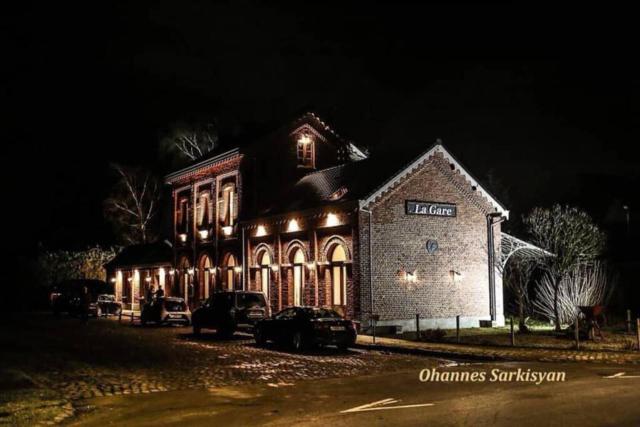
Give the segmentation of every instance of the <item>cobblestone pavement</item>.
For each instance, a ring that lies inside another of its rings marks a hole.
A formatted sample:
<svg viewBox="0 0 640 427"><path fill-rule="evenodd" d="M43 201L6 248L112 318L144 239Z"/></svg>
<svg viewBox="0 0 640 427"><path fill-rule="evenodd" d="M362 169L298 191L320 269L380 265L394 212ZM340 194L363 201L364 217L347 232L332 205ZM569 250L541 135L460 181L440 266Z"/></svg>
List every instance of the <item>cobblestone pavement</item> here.
<svg viewBox="0 0 640 427"><path fill-rule="evenodd" d="M358 343L361 348L385 350L394 350L414 352L439 357L464 358L477 358L516 361L569 362L594 362L614 364L640 364L640 351L583 351L558 349L478 346L460 344L430 343L378 337L374 346L371 336L358 336Z"/></svg>
<svg viewBox="0 0 640 427"><path fill-rule="evenodd" d="M141 334L142 346L146 340L162 340L181 356L176 360L165 365L129 368L125 366L111 367L84 365L73 369L56 370L36 375L41 385L59 391L67 398L73 400L104 396L206 388L253 383L263 383L273 387L284 387L302 380L372 374L427 366L434 361L414 356L393 354L376 351L353 350L345 353L329 348L306 354L295 354L272 347L258 348L249 335L238 335L232 340L220 341L212 334L194 338L189 328L144 328L123 324L120 328L129 328L133 334Z"/></svg>

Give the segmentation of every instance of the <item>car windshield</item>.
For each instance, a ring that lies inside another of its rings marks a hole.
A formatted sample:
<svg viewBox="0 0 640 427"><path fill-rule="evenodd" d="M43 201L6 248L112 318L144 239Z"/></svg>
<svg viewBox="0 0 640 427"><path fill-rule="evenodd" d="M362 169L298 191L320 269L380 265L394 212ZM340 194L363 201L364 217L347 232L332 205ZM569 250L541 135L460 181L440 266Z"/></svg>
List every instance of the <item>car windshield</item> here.
<svg viewBox="0 0 640 427"><path fill-rule="evenodd" d="M241 293L237 295L237 303L239 307L248 308L254 306L265 307L265 300L263 295L258 293Z"/></svg>
<svg viewBox="0 0 640 427"><path fill-rule="evenodd" d="M115 301L115 297L110 295L101 295L103 296L99 296L98 299L100 301L109 302L113 302Z"/></svg>
<svg viewBox="0 0 640 427"><path fill-rule="evenodd" d="M319 308L308 308L304 310L310 318L342 318L338 313L334 311L329 309Z"/></svg>
<svg viewBox="0 0 640 427"><path fill-rule="evenodd" d="M186 311L186 304L181 300L165 300L164 305L166 310L172 312Z"/></svg>

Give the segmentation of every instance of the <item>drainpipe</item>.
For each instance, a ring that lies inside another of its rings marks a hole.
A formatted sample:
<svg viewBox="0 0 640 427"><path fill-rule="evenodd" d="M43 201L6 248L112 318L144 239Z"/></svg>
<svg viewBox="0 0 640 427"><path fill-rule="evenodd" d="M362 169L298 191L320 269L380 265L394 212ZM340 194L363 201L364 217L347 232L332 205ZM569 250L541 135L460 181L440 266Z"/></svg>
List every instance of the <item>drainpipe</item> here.
<svg viewBox="0 0 640 427"><path fill-rule="evenodd" d="M487 239L488 261L489 294L490 304L490 317L492 322L497 320L496 292L495 285L495 257L494 234L494 230L493 226L503 221L504 217L499 213L491 213L486 216L487 220ZM494 221L494 218L498 218L498 221Z"/></svg>
<svg viewBox="0 0 640 427"><path fill-rule="evenodd" d="M368 223L369 261L369 282L370 304L370 325L372 329L372 334L373 344L377 343L376 342L376 323L373 317L374 315L374 305L373 282L373 271L372 267L373 265L372 240L372 211L361 206L361 210L368 213L369 220Z"/></svg>
<svg viewBox="0 0 640 427"><path fill-rule="evenodd" d="M246 266L245 251L245 228L243 224L241 232L242 244L242 287L243 291L246 290L245 281L245 270Z"/></svg>

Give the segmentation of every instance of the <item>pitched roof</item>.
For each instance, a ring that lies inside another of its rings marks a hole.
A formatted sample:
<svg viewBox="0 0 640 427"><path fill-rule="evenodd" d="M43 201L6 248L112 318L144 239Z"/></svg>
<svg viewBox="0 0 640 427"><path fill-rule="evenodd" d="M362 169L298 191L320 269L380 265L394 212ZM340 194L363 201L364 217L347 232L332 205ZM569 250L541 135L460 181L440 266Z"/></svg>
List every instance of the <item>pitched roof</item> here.
<svg viewBox="0 0 640 427"><path fill-rule="evenodd" d="M149 244L139 244L127 246L113 259L104 266L111 268L139 267L152 266L162 264L170 264L173 260L173 254L171 246L167 243L163 241Z"/></svg>
<svg viewBox="0 0 640 427"><path fill-rule="evenodd" d="M498 212L508 218L509 211L501 204L466 170L439 141L428 150L410 161L406 160L406 153L401 153L395 158L388 156L374 156L366 159L312 172L302 177L290 188L283 192L283 196L276 200L273 206L261 214L276 214L312 208L330 204L357 200L362 208L373 202L390 190L405 177L414 171L427 160L436 153L441 153L481 196Z"/></svg>

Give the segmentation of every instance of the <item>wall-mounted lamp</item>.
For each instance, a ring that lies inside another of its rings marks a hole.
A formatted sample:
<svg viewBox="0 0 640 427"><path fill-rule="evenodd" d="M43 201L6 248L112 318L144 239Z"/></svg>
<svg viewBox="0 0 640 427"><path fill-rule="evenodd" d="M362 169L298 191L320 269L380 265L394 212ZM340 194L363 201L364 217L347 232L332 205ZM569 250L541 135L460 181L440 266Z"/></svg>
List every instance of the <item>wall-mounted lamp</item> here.
<svg viewBox="0 0 640 427"><path fill-rule="evenodd" d="M207 230L200 230L199 233L200 238L204 240L205 239L207 239L209 235L209 231Z"/></svg>
<svg viewBox="0 0 640 427"><path fill-rule="evenodd" d="M185 242L187 241L187 234L185 233L180 233L178 236L179 240L184 243Z"/></svg>
<svg viewBox="0 0 640 427"><path fill-rule="evenodd" d="M116 282L116 278L114 277L110 279L111 284L112 283L115 283Z"/></svg>
<svg viewBox="0 0 640 427"><path fill-rule="evenodd" d="M193 268L189 268L187 271L189 275L193 275L195 273L195 269Z"/></svg>
<svg viewBox="0 0 640 427"><path fill-rule="evenodd" d="M277 272L279 270L279 266L275 264L272 264L270 267L272 271Z"/></svg>
<svg viewBox="0 0 640 427"><path fill-rule="evenodd" d="M233 226L223 226L222 229L223 233L225 236L229 236L232 234L233 230Z"/></svg>
<svg viewBox="0 0 640 427"><path fill-rule="evenodd" d="M128 282L132 282L133 280L133 278L132 277L128 277L127 280Z"/></svg>
<svg viewBox="0 0 640 427"><path fill-rule="evenodd" d="M298 143L303 144L307 144L311 142L311 138L309 135L305 134L301 134L298 139Z"/></svg>
<svg viewBox="0 0 640 427"><path fill-rule="evenodd" d="M214 268L216 267L212 267L208 269L209 273L211 274L215 274L216 269Z"/></svg>
<svg viewBox="0 0 640 427"><path fill-rule="evenodd" d="M411 272L407 271L405 274L405 278L407 282L411 283L415 283L417 280L417 275L416 271Z"/></svg>
<svg viewBox="0 0 640 427"><path fill-rule="evenodd" d="M236 266L235 268L234 266L234 270L237 274L238 273L242 272L242 267L240 266Z"/></svg>
<svg viewBox="0 0 640 427"><path fill-rule="evenodd" d="M169 271L170 276L171 275L174 275L176 272L177 271L173 268L172 267Z"/></svg>
<svg viewBox="0 0 640 427"><path fill-rule="evenodd" d="M316 264L315 260L307 263L307 268L310 270L314 268L315 268Z"/></svg>
<svg viewBox="0 0 640 427"><path fill-rule="evenodd" d="M463 274L455 270L450 270L449 273L452 279L454 279L458 278L458 279L463 277Z"/></svg>
<svg viewBox="0 0 640 427"><path fill-rule="evenodd" d="M146 278L145 276L145 281L147 282L151 282L151 278L152 277L148 276Z"/></svg>

